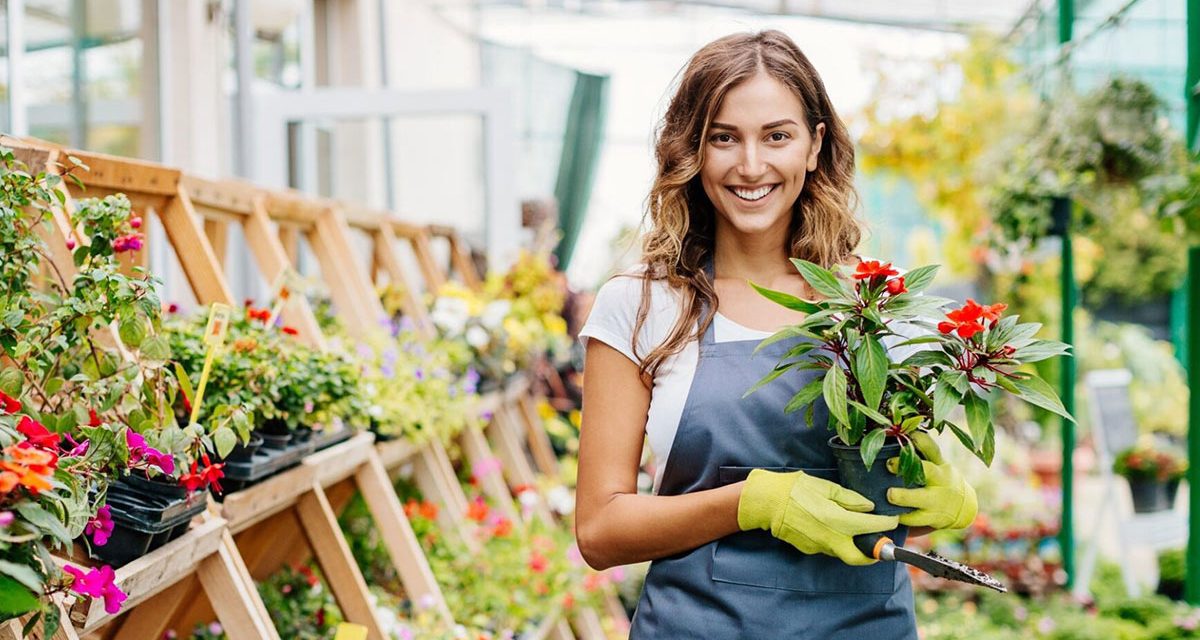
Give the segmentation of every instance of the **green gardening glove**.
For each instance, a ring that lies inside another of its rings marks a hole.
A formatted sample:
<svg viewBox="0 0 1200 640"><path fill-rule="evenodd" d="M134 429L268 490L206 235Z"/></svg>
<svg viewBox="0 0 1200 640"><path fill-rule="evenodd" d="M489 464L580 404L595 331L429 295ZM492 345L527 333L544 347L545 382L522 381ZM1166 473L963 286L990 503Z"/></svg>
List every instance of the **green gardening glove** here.
<svg viewBox="0 0 1200 640"><path fill-rule="evenodd" d="M773 536L791 544L801 551L810 554L822 553L837 557L849 565L872 565L876 560L865 555L856 547L853 539L855 535L888 531L897 528L897 517L869 514L875 505L862 495L829 481L797 471L784 473L755 469L750 474L742 490L738 506L738 522L741 530L763 529L770 531Z"/></svg>
<svg viewBox="0 0 1200 640"><path fill-rule="evenodd" d="M895 505L914 508L916 510L899 516L899 523L910 526L927 526L936 529L960 529L971 525L977 513L977 499L975 491L951 465L945 462L935 441L926 432L916 432L910 437L923 458L922 465L926 481L926 486L913 488L892 488L888 490L888 501ZM893 473L897 472L899 458L893 457L887 461L887 469Z"/></svg>

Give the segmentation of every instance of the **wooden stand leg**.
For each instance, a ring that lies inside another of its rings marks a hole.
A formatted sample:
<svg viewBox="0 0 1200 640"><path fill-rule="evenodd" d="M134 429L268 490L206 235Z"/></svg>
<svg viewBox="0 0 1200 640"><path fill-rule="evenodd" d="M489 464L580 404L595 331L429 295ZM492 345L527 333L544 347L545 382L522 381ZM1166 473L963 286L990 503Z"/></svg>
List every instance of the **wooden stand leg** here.
<svg viewBox="0 0 1200 640"><path fill-rule="evenodd" d="M197 570L197 575L217 616L230 640L278 640L279 636L268 618L264 619L261 612L266 610L252 584L247 586L244 576L245 568L230 539L228 544L222 544L218 551L201 562Z"/></svg>
<svg viewBox="0 0 1200 640"><path fill-rule="evenodd" d="M479 480L482 491L493 503L494 507L500 510L502 514L514 520L518 516L511 492L500 471L487 474ZM485 436L477 426L471 425L460 435L460 443L468 463L473 466L485 463L495 457Z"/></svg>
<svg viewBox="0 0 1200 640"><path fill-rule="evenodd" d="M431 606L445 617L447 623L452 620L444 597L416 536L403 512L385 469L377 456L372 454L356 475L357 484L370 510L381 537L390 555L409 596L416 603Z"/></svg>
<svg viewBox="0 0 1200 640"><path fill-rule="evenodd" d="M423 447L415 460L414 476L419 489L427 499L439 504L438 525L448 531L456 531L470 545L474 539L467 535L465 514L467 502L461 486L454 475L453 468L443 446L435 441Z"/></svg>
<svg viewBox="0 0 1200 640"><path fill-rule="evenodd" d="M577 636L583 640L604 640L606 636L599 615L594 609L588 608L581 608L572 618L572 626Z"/></svg>
<svg viewBox="0 0 1200 640"><path fill-rule="evenodd" d="M385 635L368 598L367 584L357 566L339 526L337 519L321 487L316 485L298 500L295 509L327 583L346 619L367 627L369 637L378 640L385 640Z"/></svg>
<svg viewBox="0 0 1200 640"><path fill-rule="evenodd" d="M525 431L534 462L541 473L556 479L559 477L559 464L548 435L536 410L536 401L528 394L523 394L518 397L516 409L526 427Z"/></svg>

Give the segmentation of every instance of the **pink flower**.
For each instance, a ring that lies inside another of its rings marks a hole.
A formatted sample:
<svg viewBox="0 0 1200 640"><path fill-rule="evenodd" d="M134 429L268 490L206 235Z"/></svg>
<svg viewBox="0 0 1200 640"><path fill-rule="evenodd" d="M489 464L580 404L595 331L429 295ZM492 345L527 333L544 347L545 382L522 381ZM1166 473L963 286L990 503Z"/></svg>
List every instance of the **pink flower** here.
<svg viewBox="0 0 1200 640"><path fill-rule="evenodd" d="M135 229L140 229L142 225L142 218L137 216L130 218L130 226Z"/></svg>
<svg viewBox="0 0 1200 640"><path fill-rule="evenodd" d="M156 466L164 473L170 475L175 471L174 457L169 454L162 452L147 445L142 435L130 429L126 431L126 439L130 454L129 460L131 465L145 460L151 466Z"/></svg>
<svg viewBox="0 0 1200 640"><path fill-rule="evenodd" d="M89 520L85 528L85 533L93 536L94 543L98 546L104 546L113 532L114 526L109 505L104 505L98 509L95 517Z"/></svg>
<svg viewBox="0 0 1200 640"><path fill-rule="evenodd" d="M73 251L77 245L76 241L72 238L68 238L65 244L69 251Z"/></svg>
<svg viewBox="0 0 1200 640"><path fill-rule="evenodd" d="M11 511L0 511L0 528L6 527L10 525L15 519L15 514Z"/></svg>
<svg viewBox="0 0 1200 640"><path fill-rule="evenodd" d="M476 461L472 468L472 475L477 479L481 479L495 473L500 472L502 468L501 463L498 458L492 457L487 457Z"/></svg>
<svg viewBox="0 0 1200 640"><path fill-rule="evenodd" d="M70 565L64 565L63 570L76 578L70 588L77 593L94 598L103 598L106 612L111 615L119 612L122 604L128 596L114 584L115 573L110 566L105 565L85 573L80 569Z"/></svg>

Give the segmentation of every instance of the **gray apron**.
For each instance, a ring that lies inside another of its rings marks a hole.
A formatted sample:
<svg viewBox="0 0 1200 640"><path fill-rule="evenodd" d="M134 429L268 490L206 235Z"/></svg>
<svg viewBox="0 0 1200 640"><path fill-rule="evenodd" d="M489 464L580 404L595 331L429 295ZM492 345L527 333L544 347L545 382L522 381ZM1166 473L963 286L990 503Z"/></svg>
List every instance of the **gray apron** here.
<svg viewBox="0 0 1200 640"><path fill-rule="evenodd" d="M897 562L881 562L865 567L852 567L831 556L805 554L761 529L734 534L689 551L655 560L650 567L632 625L630 639L741 638L758 640L777 638L830 639L917 640L911 586L907 571ZM714 488L746 479L751 469L796 470L835 481L838 476L828 442L827 407L819 398L813 416L815 427L803 424L804 410L786 416L782 411L793 394L821 373L817 371L794 372L780 378L742 400L743 393L766 374L799 339L779 341L752 356L758 340L716 343L711 322L700 342L697 369L661 480L659 495L677 495ZM901 543L906 532L903 526L896 536Z"/></svg>

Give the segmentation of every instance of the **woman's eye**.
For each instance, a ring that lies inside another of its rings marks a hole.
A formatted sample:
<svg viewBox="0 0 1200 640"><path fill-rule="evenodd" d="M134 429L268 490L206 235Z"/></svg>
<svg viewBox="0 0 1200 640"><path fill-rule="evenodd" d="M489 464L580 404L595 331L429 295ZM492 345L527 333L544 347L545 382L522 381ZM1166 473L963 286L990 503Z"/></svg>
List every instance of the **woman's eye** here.
<svg viewBox="0 0 1200 640"><path fill-rule="evenodd" d="M769 137L770 140L774 142L781 142L789 138L788 134L781 132L773 132Z"/></svg>
<svg viewBox="0 0 1200 640"><path fill-rule="evenodd" d="M711 138L711 141L717 143L725 143L732 142L733 139L731 135L726 133L720 133L722 134L717 134Z"/></svg>

